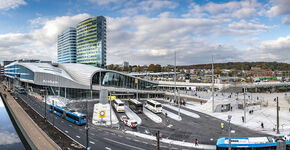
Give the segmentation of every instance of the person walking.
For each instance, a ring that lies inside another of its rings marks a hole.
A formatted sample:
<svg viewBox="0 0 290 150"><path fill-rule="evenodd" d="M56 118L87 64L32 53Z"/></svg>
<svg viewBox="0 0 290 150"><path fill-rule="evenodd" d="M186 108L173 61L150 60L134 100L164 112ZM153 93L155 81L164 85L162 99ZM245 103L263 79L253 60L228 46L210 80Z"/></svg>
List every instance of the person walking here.
<svg viewBox="0 0 290 150"><path fill-rule="evenodd" d="M261 128L264 128L264 125L262 121L261 124Z"/></svg>
<svg viewBox="0 0 290 150"><path fill-rule="evenodd" d="M195 139L195 146L198 146L198 141L199 140Z"/></svg>

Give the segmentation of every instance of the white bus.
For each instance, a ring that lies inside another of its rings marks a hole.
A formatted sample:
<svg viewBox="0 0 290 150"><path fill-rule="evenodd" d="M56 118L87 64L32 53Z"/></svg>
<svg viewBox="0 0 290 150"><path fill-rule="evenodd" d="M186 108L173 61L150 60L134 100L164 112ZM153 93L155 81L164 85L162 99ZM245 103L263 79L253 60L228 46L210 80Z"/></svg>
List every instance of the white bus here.
<svg viewBox="0 0 290 150"><path fill-rule="evenodd" d="M113 101L113 105L117 112L125 112L124 107L124 101L123 103L120 99L116 99Z"/></svg>
<svg viewBox="0 0 290 150"><path fill-rule="evenodd" d="M145 107L151 111L155 113L161 113L162 111L162 107L161 103L151 100L147 100L145 104Z"/></svg>

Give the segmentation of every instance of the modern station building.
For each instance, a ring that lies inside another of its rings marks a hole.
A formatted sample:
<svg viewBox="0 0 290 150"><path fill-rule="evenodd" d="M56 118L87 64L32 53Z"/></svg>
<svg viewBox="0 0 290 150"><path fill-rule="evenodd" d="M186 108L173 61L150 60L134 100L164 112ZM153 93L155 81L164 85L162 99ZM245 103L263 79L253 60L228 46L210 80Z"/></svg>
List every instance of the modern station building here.
<svg viewBox="0 0 290 150"><path fill-rule="evenodd" d="M58 63L76 63L76 28L71 27L67 29L60 34L58 36L57 46L58 58Z"/></svg>
<svg viewBox="0 0 290 150"><path fill-rule="evenodd" d="M86 64L104 68L106 67L106 18L102 16L97 16L99 17L91 18L87 19L81 22L77 25L77 63Z"/></svg>
<svg viewBox="0 0 290 150"><path fill-rule="evenodd" d="M158 96L161 92L156 91L157 87L157 83L143 79L119 72L110 70L106 70L96 67L89 65L73 63L54 64L46 63L35 63L17 62L17 61L5 66L5 76L8 81L9 85L19 85L27 89L31 92L35 92L41 94L41 90L45 89L49 95L57 95L65 97L71 99L81 99L90 98L90 85L92 85L93 94L93 98L98 98L100 89L105 89L111 92L115 95L120 98L131 98L135 97L137 92L140 97L149 97ZM101 76L101 83L100 80L100 74Z"/></svg>

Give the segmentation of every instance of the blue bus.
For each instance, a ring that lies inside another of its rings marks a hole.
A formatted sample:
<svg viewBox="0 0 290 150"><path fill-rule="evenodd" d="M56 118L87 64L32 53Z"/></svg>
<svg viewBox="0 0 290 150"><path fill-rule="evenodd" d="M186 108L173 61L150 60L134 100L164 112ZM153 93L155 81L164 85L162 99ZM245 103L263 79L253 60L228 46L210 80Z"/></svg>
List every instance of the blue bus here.
<svg viewBox="0 0 290 150"><path fill-rule="evenodd" d="M87 123L87 118L86 114L78 113L80 112L75 112L67 110L66 110L63 108L59 106L55 105L56 106L50 105L50 107L49 111L56 114L57 115L62 117L69 121L78 125L83 125Z"/></svg>
<svg viewBox="0 0 290 150"><path fill-rule="evenodd" d="M56 105L52 106L54 105L50 105L50 107L49 111L55 113L57 115L62 117L63 115L64 117L65 112L64 114L65 110L61 107Z"/></svg>
<svg viewBox="0 0 290 150"><path fill-rule="evenodd" d="M277 138L273 137L234 137L232 138L231 139L231 148L234 150L276 150L277 142L276 143ZM228 150L229 142L228 137L222 137L224 138L220 138L217 140L216 149L219 150ZM290 150L290 135L285 135L287 136L282 136L282 139L285 140L286 144L286 149L289 150Z"/></svg>
<svg viewBox="0 0 290 150"><path fill-rule="evenodd" d="M69 122L75 123L79 125L83 125L86 124L87 120L86 114L83 114L78 112L66 111L66 117L65 115L66 120L71 121Z"/></svg>

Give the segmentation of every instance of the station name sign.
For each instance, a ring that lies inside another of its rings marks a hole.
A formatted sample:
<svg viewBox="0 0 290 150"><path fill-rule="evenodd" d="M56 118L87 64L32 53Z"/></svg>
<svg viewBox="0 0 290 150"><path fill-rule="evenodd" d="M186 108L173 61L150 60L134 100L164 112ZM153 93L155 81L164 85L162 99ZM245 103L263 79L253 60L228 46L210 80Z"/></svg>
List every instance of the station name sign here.
<svg viewBox="0 0 290 150"><path fill-rule="evenodd" d="M50 84L58 84L58 81L48 80L43 80L43 83Z"/></svg>

